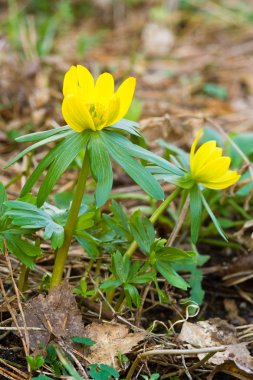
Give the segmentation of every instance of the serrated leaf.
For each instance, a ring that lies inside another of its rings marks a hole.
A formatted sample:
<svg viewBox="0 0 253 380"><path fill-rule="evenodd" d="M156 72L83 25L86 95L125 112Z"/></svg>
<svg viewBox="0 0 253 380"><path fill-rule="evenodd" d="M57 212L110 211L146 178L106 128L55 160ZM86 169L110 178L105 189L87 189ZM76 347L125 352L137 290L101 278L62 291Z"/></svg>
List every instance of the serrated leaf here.
<svg viewBox="0 0 253 380"><path fill-rule="evenodd" d="M100 288L105 290L111 288L115 288L119 287L122 283L122 281L120 280L105 280L100 286Z"/></svg>
<svg viewBox="0 0 253 380"><path fill-rule="evenodd" d="M189 285L173 268L167 263L160 261L156 261L156 264L155 264L158 271L170 284L178 288L185 290L189 287Z"/></svg>
<svg viewBox="0 0 253 380"><path fill-rule="evenodd" d="M126 298L128 303L128 306L131 307L132 301L135 306L139 307L141 303L141 299L139 293L137 289L134 285L129 284L125 284L127 285L124 285L124 289L126 294Z"/></svg>
<svg viewBox="0 0 253 380"><path fill-rule="evenodd" d="M114 276L119 279L122 283L125 283L128 277L130 268L130 260L128 256L123 257L121 253L118 251L116 251L112 256L112 268Z"/></svg>
<svg viewBox="0 0 253 380"><path fill-rule="evenodd" d="M197 254L193 251L185 251L181 249L173 247L161 247L163 248L159 248L156 252L156 259L162 262L169 262L171 263L180 262L191 259L195 259Z"/></svg>
<svg viewBox="0 0 253 380"><path fill-rule="evenodd" d="M201 222L202 210L201 191L197 185L195 185L190 191L190 202L191 222L191 239L194 244L196 243L198 239L200 226Z"/></svg>
<svg viewBox="0 0 253 380"><path fill-rule="evenodd" d="M92 133L88 146L90 160L90 164L92 175L96 182L95 199L97 207L101 207L108 199L112 188L113 178L112 167L109 155L105 145L104 144L99 133Z"/></svg>
<svg viewBox="0 0 253 380"><path fill-rule="evenodd" d="M140 247L144 252L149 253L152 245L154 243L155 237L155 232L153 224L149 221L149 219L142 215L139 209L131 216L130 221L130 229L132 233L134 238L137 242Z"/></svg>
<svg viewBox="0 0 253 380"><path fill-rule="evenodd" d="M39 208L43 203L44 203L52 189L61 176L82 149L84 150L90 136L90 131L86 131L82 133L76 133L68 139L68 144L64 145L61 151L57 157L53 162L50 167L44 180L40 188L37 199L37 204Z"/></svg>
<svg viewBox="0 0 253 380"><path fill-rule="evenodd" d="M33 270L35 262L36 257L40 255L41 251L39 247L33 246L29 243L23 240L18 236L13 235L9 233L5 233L4 236L5 236L7 249L13 254L24 264L29 268Z"/></svg>
<svg viewBox="0 0 253 380"><path fill-rule="evenodd" d="M64 230L63 226L57 223L53 220L52 216L43 210L36 207L35 205L20 201L9 201L5 203L9 209L6 213L6 215L10 215L14 224L21 227L25 229L36 229L45 228L44 237L47 240L51 240L51 244L54 249L59 248L63 244L64 236Z"/></svg>

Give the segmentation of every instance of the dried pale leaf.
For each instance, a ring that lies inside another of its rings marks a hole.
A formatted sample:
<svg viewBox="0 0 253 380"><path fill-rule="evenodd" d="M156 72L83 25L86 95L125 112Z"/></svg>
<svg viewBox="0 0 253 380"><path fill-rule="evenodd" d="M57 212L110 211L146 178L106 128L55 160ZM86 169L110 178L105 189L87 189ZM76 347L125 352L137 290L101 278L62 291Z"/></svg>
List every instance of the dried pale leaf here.
<svg viewBox="0 0 253 380"><path fill-rule="evenodd" d="M250 355L245 343L239 343L236 334L236 328L225 321L217 318L206 321L197 322L196 324L185 322L179 335L180 340L187 343L189 348L196 347L202 348L223 345L229 345L224 352L217 352L214 356L210 358L208 362L214 364L219 365L228 360L233 360L237 366L237 367L246 372L253 374L253 359ZM206 355L198 355L199 359L201 359Z"/></svg>
<svg viewBox="0 0 253 380"><path fill-rule="evenodd" d="M120 324L104 323L98 323L94 322L89 325L85 327L85 336L95 341L96 345L86 348L86 356L88 360L92 363L101 363L109 365L117 366L117 360L115 360L119 352L124 354L130 352L132 348L137 345L139 341L143 340L146 334L141 332L142 333L129 333L128 328L124 325Z"/></svg>

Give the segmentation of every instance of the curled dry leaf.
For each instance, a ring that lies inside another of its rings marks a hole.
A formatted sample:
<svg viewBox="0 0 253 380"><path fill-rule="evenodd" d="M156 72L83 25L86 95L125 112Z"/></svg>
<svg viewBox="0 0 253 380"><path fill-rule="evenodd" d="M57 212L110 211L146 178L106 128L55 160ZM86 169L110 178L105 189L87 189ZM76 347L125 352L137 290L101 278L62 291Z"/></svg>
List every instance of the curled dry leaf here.
<svg viewBox="0 0 253 380"><path fill-rule="evenodd" d="M63 339L66 343L71 344L72 342L70 338L73 336L85 337L84 332L84 326L80 312L77 306L75 298L69 285L65 280L61 285L52 289L46 297L40 295L29 302L24 306L23 310L27 327L32 327L41 328L41 330L28 330L30 346L31 350L37 352L43 352L48 343L58 338ZM23 326L22 317L19 315L17 319L20 326Z"/></svg>
<svg viewBox="0 0 253 380"><path fill-rule="evenodd" d="M94 322L89 325L85 327L85 336L95 341L96 344L86 349L86 353L85 354L88 360L92 363L103 363L108 365L112 365L117 368L118 366L117 360L115 360L119 352L123 354L131 351L132 347L136 346L141 340L143 340L146 334L145 332L135 333L129 333L128 329L125 325L113 323L98 323Z"/></svg>
<svg viewBox="0 0 253 380"><path fill-rule="evenodd" d="M219 318L215 318L207 321L200 321L195 324L187 322L184 322L182 329L179 335L179 339L184 342L186 342L189 348L197 347L199 348L223 345L228 346L224 352L218 352L207 361L213 364L220 365L229 360L234 362L239 369L249 374L253 375L253 360L246 346L247 343L239 343L236 334L236 329L230 324ZM206 355L205 354L198 355L200 360Z"/></svg>

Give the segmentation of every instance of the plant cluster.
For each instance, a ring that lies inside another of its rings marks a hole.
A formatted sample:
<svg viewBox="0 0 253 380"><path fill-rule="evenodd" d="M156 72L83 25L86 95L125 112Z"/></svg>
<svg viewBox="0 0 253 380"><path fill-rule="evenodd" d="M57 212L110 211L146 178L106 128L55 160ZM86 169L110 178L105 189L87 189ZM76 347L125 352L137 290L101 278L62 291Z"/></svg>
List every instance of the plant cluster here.
<svg viewBox="0 0 253 380"><path fill-rule="evenodd" d="M240 205L244 196L252 190L248 170L244 173L233 195L226 193L222 200L219 191L236 184L240 177L235 168L241 165L241 157L233 147L236 142L248 156L252 153L247 146L247 136L233 136L233 144L222 141L221 136L209 128L205 128L204 136L205 140L197 149L203 130L199 131L192 145L190 154L164 141L159 142L165 148L166 158L161 157L144 148L145 144L137 123L124 119L132 101L135 87L135 78L131 77L125 80L115 92L114 79L110 73L102 73L95 82L91 73L85 67L77 65L67 72L64 78L62 112L68 125L47 131L34 133L16 138L19 142L31 144L8 163L7 167L41 147L56 143L42 159L27 179L18 199L8 201L4 186L0 183L0 250L7 250L18 258L22 264L19 285L21 292L26 289L29 270L34 268L37 259L44 254L40 244L45 240L50 241L55 258L52 274L48 274L51 289L61 283L70 246L74 240L82 246L90 261L82 276L79 287L75 288L74 292L84 297L98 297L97 291L88 284L89 274L96 265L97 285L118 312L126 305L130 308L141 306L140 287L151 283L156 287L158 302L170 302L168 295L162 288L164 280L173 286L185 291L190 287L189 302L201 303L203 298L201 286L201 272L199 268L209 257L199 255L196 247L199 237L203 240L213 238L221 244L228 244L224 229L240 225L241 221L232 221L231 216L235 208L240 213L247 214ZM113 162L120 166L146 194L125 194L125 197L139 197L148 205L129 215L121 204L112 198L113 172ZM58 194L54 205L48 201L56 183L70 166L79 169L73 194ZM190 248L186 250L174 246L174 239L184 224L186 233L184 238ZM156 224L158 220L167 225L172 232L168 241L157 233ZM86 197L85 192L89 175L93 178L95 185L94 197ZM102 256L106 258L110 275L104 279L99 270ZM169 182L175 189L165 197L160 182ZM41 357L27 359L33 368L41 366ZM37 194L32 194L32 189L46 171ZM110 198L110 214L106 213L103 207ZM232 170L230 157L224 156L222 148L226 148L232 158ZM182 271L190 273L187 279L182 275ZM217 233L224 239L224 243L217 239ZM173 201L178 207L171 208ZM219 208L221 200L225 207ZM138 250L139 255L135 258L134 253Z"/></svg>

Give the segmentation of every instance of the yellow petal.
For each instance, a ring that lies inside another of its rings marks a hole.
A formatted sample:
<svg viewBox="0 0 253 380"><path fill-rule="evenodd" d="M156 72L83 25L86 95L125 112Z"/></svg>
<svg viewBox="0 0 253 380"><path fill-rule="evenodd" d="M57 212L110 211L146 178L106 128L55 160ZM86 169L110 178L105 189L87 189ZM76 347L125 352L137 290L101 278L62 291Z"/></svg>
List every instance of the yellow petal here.
<svg viewBox="0 0 253 380"><path fill-rule="evenodd" d="M206 181L211 181L221 177L225 175L228 171L231 161L230 157L221 157L214 160L211 160L204 166L198 172L196 178L199 182Z"/></svg>
<svg viewBox="0 0 253 380"><path fill-rule="evenodd" d="M72 66L66 73L64 77L63 86L63 95L65 96L68 94L76 94L78 89L78 85L77 68L74 66Z"/></svg>
<svg viewBox="0 0 253 380"><path fill-rule="evenodd" d="M84 102L91 103L94 101L94 79L92 75L89 70L85 67L80 65L77 65L77 74L79 86L81 89L82 99Z"/></svg>
<svg viewBox="0 0 253 380"><path fill-rule="evenodd" d="M98 78L95 85L95 101L103 104L107 104L114 93L114 80L113 76L109 73L102 73Z"/></svg>
<svg viewBox="0 0 253 380"><path fill-rule="evenodd" d="M191 166L191 170L194 175L196 173L208 162L209 158L215 149L216 147L216 142L214 141L209 141L200 146L200 147L194 155L194 156L192 159Z"/></svg>
<svg viewBox="0 0 253 380"><path fill-rule="evenodd" d="M203 132L203 127L197 134L195 139L191 147L190 156L190 166L192 172L192 170L193 163L196 147L201 136Z"/></svg>
<svg viewBox="0 0 253 380"><path fill-rule="evenodd" d="M107 124L107 126L110 126L116 122L118 115L120 107L120 100L116 94L110 99L108 106Z"/></svg>
<svg viewBox="0 0 253 380"><path fill-rule="evenodd" d="M70 94L66 96L63 101L62 106L62 113L65 120L70 127L77 132L81 132L86 129L90 129L95 130L94 124L89 112L84 102L80 100L79 96Z"/></svg>
<svg viewBox="0 0 253 380"><path fill-rule="evenodd" d="M235 171L228 171L225 175L212 181L203 182L202 184L206 187L212 189L224 189L232 185L240 179L240 175Z"/></svg>
<svg viewBox="0 0 253 380"><path fill-rule="evenodd" d="M116 94L120 101L120 107L119 112L116 119L115 118L114 123L118 121L124 117L128 110L131 104L135 89L136 81L137 80L133 77L129 77L120 85L116 93Z"/></svg>

